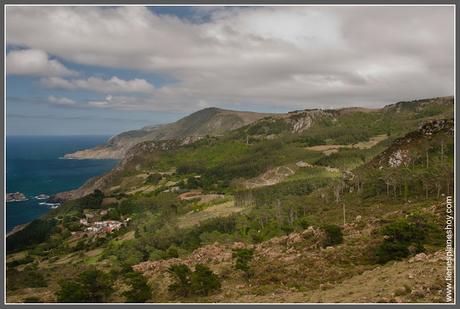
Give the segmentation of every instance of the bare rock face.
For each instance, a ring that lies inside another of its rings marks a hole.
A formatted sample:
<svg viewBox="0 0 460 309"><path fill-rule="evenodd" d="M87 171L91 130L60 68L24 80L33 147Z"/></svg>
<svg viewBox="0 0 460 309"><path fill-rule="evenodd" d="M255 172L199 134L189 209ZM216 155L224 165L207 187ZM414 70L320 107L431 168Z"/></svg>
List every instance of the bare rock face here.
<svg viewBox="0 0 460 309"><path fill-rule="evenodd" d="M295 133L300 133L304 131L310 127L312 123L312 121L311 117L304 117L295 121L293 124L292 132Z"/></svg>
<svg viewBox="0 0 460 309"><path fill-rule="evenodd" d="M187 145L195 143L195 142L200 140L204 138L200 136L188 136L184 138L183 137L181 144L182 145Z"/></svg>
<svg viewBox="0 0 460 309"><path fill-rule="evenodd" d="M407 150L403 150L399 149L397 151L392 154L391 155L388 160L388 165L391 167L398 167L402 165L407 166L410 162L411 159L409 154Z"/></svg>
<svg viewBox="0 0 460 309"><path fill-rule="evenodd" d="M292 133L301 133L305 131L311 127L317 119L323 118L327 117L333 119L332 114L321 110L305 110L307 111L297 112L289 115L288 121L292 127Z"/></svg>
<svg viewBox="0 0 460 309"><path fill-rule="evenodd" d="M454 131L453 120L445 119L440 119L438 120L436 119L423 124L419 129L421 133L425 135L430 136L435 133L442 131L447 131L452 134L453 134Z"/></svg>

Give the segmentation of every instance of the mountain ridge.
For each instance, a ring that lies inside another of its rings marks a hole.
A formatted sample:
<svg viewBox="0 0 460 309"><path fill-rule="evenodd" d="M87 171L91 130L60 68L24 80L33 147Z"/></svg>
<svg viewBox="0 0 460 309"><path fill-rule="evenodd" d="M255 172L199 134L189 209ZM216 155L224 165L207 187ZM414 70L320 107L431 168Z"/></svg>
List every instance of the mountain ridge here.
<svg viewBox="0 0 460 309"><path fill-rule="evenodd" d="M172 123L146 126L140 129L123 132L112 137L103 145L97 146L93 148L78 151L65 155L64 158L69 159L121 159L126 153L128 149L141 142L178 139L182 139L184 144L191 143L207 135L214 136L220 135L228 131L241 127L272 114L243 111L235 111L213 107L209 107L195 112Z"/></svg>
<svg viewBox="0 0 460 309"><path fill-rule="evenodd" d="M311 137L323 129L332 130L329 134L338 135L337 144L349 143L344 135L351 134L350 138L355 138L354 134L358 133L358 138L363 139L362 130L367 131L364 140L371 138L368 125L372 124L379 126L375 130L376 135L384 133L387 126L395 126L406 133L415 129L420 120L438 117L450 109L453 102L453 97L442 97L405 102L400 102L377 109L345 108L334 110L310 109L300 110L283 114L273 114L263 117L244 126L227 132L226 139L237 140L247 145L273 139L278 139L284 134L300 136L308 146L314 146L316 142ZM202 140L202 144L212 144L216 136L204 138L198 136L192 137L188 137L140 141L134 144L124 151L123 157L117 165L111 172L89 180L81 187L71 191L59 193L54 197L58 200L65 200L77 198L91 193L95 189L105 190L118 185L123 173L127 170L140 174L142 169L151 174L150 167L156 165L156 158L162 155L167 150L177 150ZM218 109L205 109L208 113L207 117L215 113L234 112ZM321 164L325 164L335 156L325 156ZM433 107L440 106L446 110L435 110L437 114L433 116ZM406 113L406 109L396 108L401 105L412 107ZM178 121L185 121L199 111ZM404 121L395 120L395 117L400 117ZM406 121L407 117L412 118L410 122ZM267 169L259 171L263 174ZM426 118L417 118L421 115ZM362 126L359 130L357 125ZM382 121L386 123L383 127Z"/></svg>
<svg viewBox="0 0 460 309"><path fill-rule="evenodd" d="M401 101L378 108L350 107L330 109L313 108L293 111L285 113L261 113L257 112L232 110L213 107L204 108L180 119L173 123L148 125L136 130L125 131L109 138L105 144L88 149L81 150L64 155L64 159L122 159L128 150L130 148L141 142L180 139L183 145L192 143L206 136L218 136L230 131L270 118L281 120L289 118L292 125L293 132L299 133L311 126L314 120L324 115L329 116L358 112L366 113L387 112L416 112L430 104L436 106L452 100L453 96L446 96L410 101ZM435 107L430 111L436 113ZM307 115L302 119L298 119L303 115Z"/></svg>

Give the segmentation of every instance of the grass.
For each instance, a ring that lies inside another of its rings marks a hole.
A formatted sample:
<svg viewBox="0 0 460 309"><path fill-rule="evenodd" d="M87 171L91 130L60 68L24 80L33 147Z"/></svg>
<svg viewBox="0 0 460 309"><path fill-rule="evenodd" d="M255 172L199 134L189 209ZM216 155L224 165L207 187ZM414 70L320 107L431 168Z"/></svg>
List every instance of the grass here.
<svg viewBox="0 0 460 309"><path fill-rule="evenodd" d="M99 256L91 256L89 257L84 260L84 264L89 265L96 265L99 260Z"/></svg>
<svg viewBox="0 0 460 309"><path fill-rule="evenodd" d="M371 148L375 146L379 143L387 139L389 137L385 134L381 134L371 138L367 141L363 141L353 144L331 144L321 145L306 147L307 150L322 152L323 154L328 156L333 153L337 153L341 148L358 149L367 149Z"/></svg>
<svg viewBox="0 0 460 309"><path fill-rule="evenodd" d="M226 196L212 198L211 200L204 202L202 201L209 199L207 198L213 196L211 195L202 195L198 196L199 200L190 205L191 210L194 211L202 211L210 207L228 202L233 201L233 197L229 195L224 195Z"/></svg>
<svg viewBox="0 0 460 309"><path fill-rule="evenodd" d="M201 222L209 219L221 217L226 217L231 215L235 213L241 212L247 209L243 207L236 207L234 201L230 201L211 206L201 211L192 211L182 216L178 217L178 228L188 228L197 225Z"/></svg>
<svg viewBox="0 0 460 309"><path fill-rule="evenodd" d="M342 175L339 171L335 171L330 169L326 169L325 167L315 166L312 167L304 168L299 168L294 175L289 176L284 180L286 181L299 180L308 180L318 178L324 178L326 179L331 178L336 178Z"/></svg>
<svg viewBox="0 0 460 309"><path fill-rule="evenodd" d="M120 237L120 240L123 241L127 240L131 240L135 238L135 231L130 231Z"/></svg>
<svg viewBox="0 0 460 309"><path fill-rule="evenodd" d="M205 168L212 168L217 166L223 162L245 154L250 150L249 146L241 142L235 141L222 141L224 142L214 143L208 145L204 144L196 145L192 145L180 149L171 155L162 157L155 165L155 168L161 171L169 171L172 167L176 167L179 163L194 162L200 162Z"/></svg>

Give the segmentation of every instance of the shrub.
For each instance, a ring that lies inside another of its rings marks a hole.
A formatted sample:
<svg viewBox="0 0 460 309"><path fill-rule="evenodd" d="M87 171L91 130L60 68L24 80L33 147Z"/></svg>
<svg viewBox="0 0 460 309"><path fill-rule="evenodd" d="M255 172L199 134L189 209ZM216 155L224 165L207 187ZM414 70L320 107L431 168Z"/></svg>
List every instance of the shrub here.
<svg viewBox="0 0 460 309"><path fill-rule="evenodd" d="M146 184L151 184L155 185L159 183L162 179L162 175L158 173L152 173L154 174L150 174L145 181Z"/></svg>
<svg viewBox="0 0 460 309"><path fill-rule="evenodd" d="M32 267L28 266L23 271L19 271L15 269L11 269L7 270L7 290L15 290L25 288L29 288L46 287L47 283L42 273L41 273Z"/></svg>
<svg viewBox="0 0 460 309"><path fill-rule="evenodd" d="M326 238L324 242L324 247L331 246L339 244L343 242L343 235L342 230L339 226L335 225L327 224L321 227L322 229L326 234Z"/></svg>
<svg viewBox="0 0 460 309"><path fill-rule="evenodd" d="M188 189L196 189L202 186L202 184L199 178L196 178L192 176L192 177L187 178L187 182L182 186Z"/></svg>
<svg viewBox="0 0 460 309"><path fill-rule="evenodd" d="M220 281L217 275L212 272L207 266L200 264L195 265L195 271L191 275L191 293L195 295L203 296L207 296L212 292L220 289L221 285Z"/></svg>
<svg viewBox="0 0 460 309"><path fill-rule="evenodd" d="M6 239L6 248L7 252L9 252L23 249L29 246L36 244L41 243L49 239L50 235L54 232L55 228L56 228L57 220L53 219L48 220L40 219L36 219L29 224L21 230L13 234Z"/></svg>
<svg viewBox="0 0 460 309"><path fill-rule="evenodd" d="M178 258L179 256L179 254L177 248L174 246L170 246L166 252L166 258Z"/></svg>
<svg viewBox="0 0 460 309"><path fill-rule="evenodd" d="M63 280L59 283L60 287L59 291L56 293L58 302L62 302L67 303L72 302L102 302L106 301L109 295L113 292L111 279L109 275L99 270L93 269L84 271L75 279L67 280Z"/></svg>
<svg viewBox="0 0 460 309"><path fill-rule="evenodd" d="M30 255L28 255L24 257L25 258L15 260L6 264L8 268L9 267L15 267L21 265L27 264L33 262L34 260L34 258Z"/></svg>
<svg viewBox="0 0 460 309"><path fill-rule="evenodd" d="M376 248L375 253L377 262L383 264L391 260L399 260L410 255L411 251L410 248L414 248L414 253L422 252L425 250L423 244L431 241L436 242L439 237L438 236L441 232L439 228L434 224L429 216L422 214L413 214L406 218L399 218L381 229L381 234L385 235L385 240Z"/></svg>
<svg viewBox="0 0 460 309"><path fill-rule="evenodd" d="M294 222L303 229L307 229L309 227L313 225L313 221L309 218L307 217L303 217L299 219Z"/></svg>
<svg viewBox="0 0 460 309"><path fill-rule="evenodd" d="M221 285L219 278L206 266L198 263L195 267L195 271L192 272L188 266L184 264L179 264L177 265L172 265L168 270L169 273L173 275L174 281L168 288L170 291L179 296L185 297L190 295L205 296L209 295L213 291L220 289Z"/></svg>
<svg viewBox="0 0 460 309"><path fill-rule="evenodd" d="M70 222L72 223L68 223L66 227L67 227L68 230L72 232L79 231L82 229L81 224L78 222Z"/></svg>
<svg viewBox="0 0 460 309"><path fill-rule="evenodd" d="M137 206L132 199L125 199L127 200L123 200L119 205L117 209L118 213L122 215L127 215L133 213L137 210L138 207Z"/></svg>
<svg viewBox="0 0 460 309"><path fill-rule="evenodd" d="M132 288L122 294L126 299L126 302L131 303L143 303L150 299L152 292L152 290L148 283L147 279L140 273L136 272L130 272L125 275L129 284Z"/></svg>
<svg viewBox="0 0 460 309"><path fill-rule="evenodd" d="M187 265L183 264L179 264L177 265L173 265L168 268L168 272L172 275L175 282L171 284L168 288L168 290L179 296L187 297L190 293L191 278L191 270Z"/></svg>
<svg viewBox="0 0 460 309"><path fill-rule="evenodd" d="M408 256L409 252L408 248L405 244L401 243L388 241L384 241L382 244L377 247L375 254L376 254L377 262L380 264L384 264L389 261L394 260L400 260Z"/></svg>
<svg viewBox="0 0 460 309"><path fill-rule="evenodd" d="M418 228L414 225L408 220L404 218L399 218L390 224L381 229L381 233L387 236L388 238L387 240L392 242L405 243L416 242L423 241L425 237L425 234L423 230Z"/></svg>
<svg viewBox="0 0 460 309"><path fill-rule="evenodd" d="M57 293L57 301L63 303L70 303L89 302L90 297L89 293L81 283L74 281L60 281L60 289Z"/></svg>
<svg viewBox="0 0 460 309"><path fill-rule="evenodd" d="M234 250L233 251L233 258L236 258L235 264L235 268L244 271L248 277L250 274L250 265L249 265L253 258L254 253L254 249L236 249Z"/></svg>
<svg viewBox="0 0 460 309"><path fill-rule="evenodd" d="M280 228L283 233L287 235L291 233L295 230L293 226L286 224L285 225L281 225Z"/></svg>
<svg viewBox="0 0 460 309"><path fill-rule="evenodd" d="M103 198L104 200L104 195L102 191L101 191L97 189L93 191L95 192L85 196L78 200L78 205L79 205L81 209L88 208L95 209L100 208Z"/></svg>
<svg viewBox="0 0 460 309"><path fill-rule="evenodd" d="M303 136L299 138L299 142L301 142L304 146L308 147L325 144L325 140L319 137L315 136L310 136Z"/></svg>

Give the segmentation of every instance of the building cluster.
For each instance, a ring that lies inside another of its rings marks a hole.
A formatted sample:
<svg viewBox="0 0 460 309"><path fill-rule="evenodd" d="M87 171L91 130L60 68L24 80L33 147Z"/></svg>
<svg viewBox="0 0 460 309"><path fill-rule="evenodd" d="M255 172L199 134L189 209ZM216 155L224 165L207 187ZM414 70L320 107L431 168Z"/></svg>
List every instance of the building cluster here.
<svg viewBox="0 0 460 309"><path fill-rule="evenodd" d="M85 231L91 233L89 234L110 233L119 229L126 226L130 220L130 218L127 218L122 222L114 220L102 221L88 222L87 219L80 219L80 224L86 226L86 227Z"/></svg>

